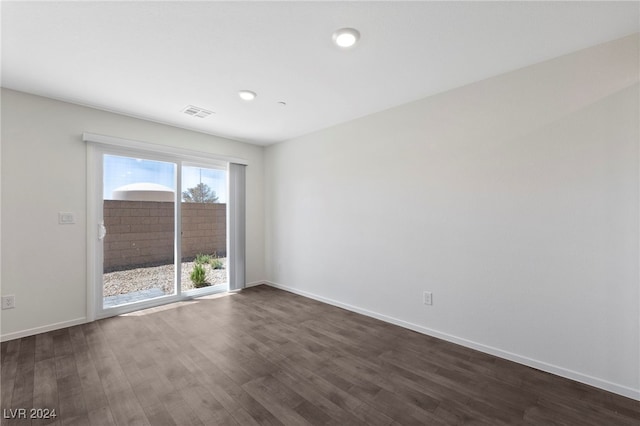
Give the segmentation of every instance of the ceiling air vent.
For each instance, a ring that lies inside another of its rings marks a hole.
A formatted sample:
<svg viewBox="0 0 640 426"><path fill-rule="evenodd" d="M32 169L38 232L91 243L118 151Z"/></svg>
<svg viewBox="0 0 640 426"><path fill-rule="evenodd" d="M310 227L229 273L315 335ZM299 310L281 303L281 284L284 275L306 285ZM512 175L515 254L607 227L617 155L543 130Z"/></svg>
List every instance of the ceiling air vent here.
<svg viewBox="0 0 640 426"><path fill-rule="evenodd" d="M185 108L184 108L182 112L190 116L201 118L205 118L215 113L192 105L189 105Z"/></svg>

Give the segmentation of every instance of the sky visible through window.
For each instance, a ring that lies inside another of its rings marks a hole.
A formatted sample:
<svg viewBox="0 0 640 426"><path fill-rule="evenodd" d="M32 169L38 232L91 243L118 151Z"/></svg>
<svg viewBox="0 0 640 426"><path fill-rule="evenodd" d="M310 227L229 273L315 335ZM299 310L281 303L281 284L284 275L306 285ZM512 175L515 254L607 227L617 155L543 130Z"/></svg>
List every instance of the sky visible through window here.
<svg viewBox="0 0 640 426"><path fill-rule="evenodd" d="M122 186L137 183L150 183L159 184L174 189L175 166L171 163L110 155L104 155L103 192L104 199L112 199L112 191ZM227 203L227 192L226 171L217 169L183 166L182 188L181 192L196 186L201 182L209 186L219 198L218 202Z"/></svg>

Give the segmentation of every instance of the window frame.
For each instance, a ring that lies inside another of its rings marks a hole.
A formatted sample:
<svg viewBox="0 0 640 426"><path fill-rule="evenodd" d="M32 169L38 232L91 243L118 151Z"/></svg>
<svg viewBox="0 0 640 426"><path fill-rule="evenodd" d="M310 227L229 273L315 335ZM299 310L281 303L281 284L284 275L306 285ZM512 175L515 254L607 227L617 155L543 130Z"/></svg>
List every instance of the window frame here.
<svg viewBox="0 0 640 426"><path fill-rule="evenodd" d="M89 133L83 133L83 141L87 143L87 317L89 321L180 301L191 299L195 297L227 291L232 283L225 289L199 289L183 294L181 287L181 207L182 167L196 165L208 168L223 169L227 171L228 194L234 189L229 174L231 164L248 165L247 161L239 158L219 155L176 147ZM174 283L176 287L175 294L105 309L103 307L102 291L98 291L98 284L102 285L103 245L98 238L100 224L103 219L101 201L103 197L103 163L104 155L116 155L142 158L176 164L175 188L175 205L174 258L175 270ZM227 233L227 252L237 245L231 241L232 236ZM227 203L227 229L229 229L229 217L232 207ZM239 260L244 264L244 258Z"/></svg>

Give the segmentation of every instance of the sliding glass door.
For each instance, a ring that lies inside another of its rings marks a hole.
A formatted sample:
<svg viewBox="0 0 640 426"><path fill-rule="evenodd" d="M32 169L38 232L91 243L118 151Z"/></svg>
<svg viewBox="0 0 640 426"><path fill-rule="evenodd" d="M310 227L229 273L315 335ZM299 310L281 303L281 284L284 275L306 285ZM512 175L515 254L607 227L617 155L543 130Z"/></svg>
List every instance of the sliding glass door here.
<svg viewBox="0 0 640 426"><path fill-rule="evenodd" d="M94 214L97 224L95 247L94 287L95 317L105 317L196 296L227 290L229 263L227 256L227 210L229 194L227 163L213 161L198 163L183 161L179 158L129 150L100 148L95 155L96 196Z"/></svg>

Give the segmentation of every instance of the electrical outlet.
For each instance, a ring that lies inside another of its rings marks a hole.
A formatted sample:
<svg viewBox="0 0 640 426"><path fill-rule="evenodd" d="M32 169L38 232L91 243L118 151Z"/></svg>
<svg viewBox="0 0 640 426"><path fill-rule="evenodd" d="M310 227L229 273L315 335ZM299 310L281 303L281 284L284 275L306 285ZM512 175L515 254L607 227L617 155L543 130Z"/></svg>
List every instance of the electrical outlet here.
<svg viewBox="0 0 640 426"><path fill-rule="evenodd" d="M15 296L11 295L9 296L2 296L1 301L1 308L2 310L15 308Z"/></svg>
<svg viewBox="0 0 640 426"><path fill-rule="evenodd" d="M423 303L426 305L432 305L433 303L432 297L432 293L427 291L426 290L423 294Z"/></svg>

